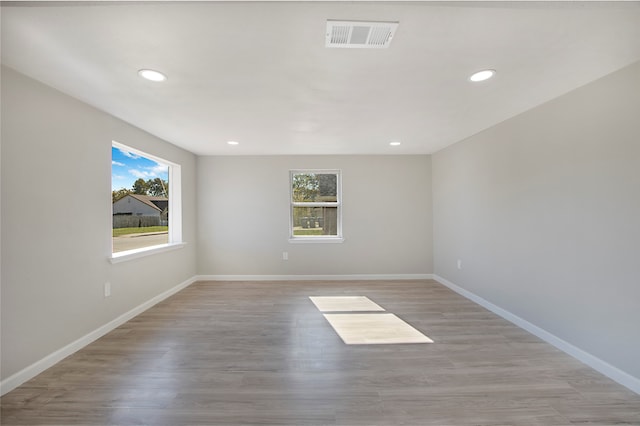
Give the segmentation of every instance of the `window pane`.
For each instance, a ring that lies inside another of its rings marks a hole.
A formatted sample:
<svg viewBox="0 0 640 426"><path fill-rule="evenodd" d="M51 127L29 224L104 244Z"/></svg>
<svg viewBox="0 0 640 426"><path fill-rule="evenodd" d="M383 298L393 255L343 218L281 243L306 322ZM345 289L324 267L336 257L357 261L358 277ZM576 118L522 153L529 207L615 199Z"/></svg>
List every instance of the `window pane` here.
<svg viewBox="0 0 640 426"><path fill-rule="evenodd" d="M112 233L113 253L135 249L154 246L168 243L169 197L168 166L136 153L128 152L123 146L112 146Z"/></svg>
<svg viewBox="0 0 640 426"><path fill-rule="evenodd" d="M297 173L293 175L292 188L292 197L294 202L337 202L337 175L334 173L324 173L320 174L312 173Z"/></svg>
<svg viewBox="0 0 640 426"><path fill-rule="evenodd" d="M293 236L338 236L337 221L337 207L293 207Z"/></svg>

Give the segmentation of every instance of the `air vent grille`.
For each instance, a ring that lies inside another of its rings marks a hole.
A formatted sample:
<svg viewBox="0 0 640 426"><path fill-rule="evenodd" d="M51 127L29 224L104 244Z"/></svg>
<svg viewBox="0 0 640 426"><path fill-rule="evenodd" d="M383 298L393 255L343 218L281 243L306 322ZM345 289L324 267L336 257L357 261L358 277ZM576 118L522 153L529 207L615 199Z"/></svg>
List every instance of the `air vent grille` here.
<svg viewBox="0 0 640 426"><path fill-rule="evenodd" d="M327 20L326 43L326 47L343 48L388 48L392 39L398 26L398 22L375 22L349 21Z"/></svg>

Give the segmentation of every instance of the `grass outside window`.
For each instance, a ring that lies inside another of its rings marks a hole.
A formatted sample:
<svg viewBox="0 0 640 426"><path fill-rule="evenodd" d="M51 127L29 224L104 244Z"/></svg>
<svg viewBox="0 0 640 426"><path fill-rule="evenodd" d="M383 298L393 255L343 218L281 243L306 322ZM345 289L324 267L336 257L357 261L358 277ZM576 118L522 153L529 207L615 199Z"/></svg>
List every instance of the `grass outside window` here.
<svg viewBox="0 0 640 426"><path fill-rule="evenodd" d="M124 235L139 234L161 232L168 232L168 226L154 226L150 227L141 227L121 228L117 228L113 229L113 237L123 236Z"/></svg>

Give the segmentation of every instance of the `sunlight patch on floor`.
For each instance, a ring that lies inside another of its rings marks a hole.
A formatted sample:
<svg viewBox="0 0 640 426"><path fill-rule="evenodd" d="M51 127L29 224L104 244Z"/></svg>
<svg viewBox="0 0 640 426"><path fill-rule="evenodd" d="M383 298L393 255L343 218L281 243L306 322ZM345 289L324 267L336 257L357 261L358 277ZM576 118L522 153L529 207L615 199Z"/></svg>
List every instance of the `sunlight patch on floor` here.
<svg viewBox="0 0 640 426"><path fill-rule="evenodd" d="M346 344L393 344L416 343L434 343L432 340L392 313L375 313L371 314L324 314L324 316L344 342Z"/></svg>

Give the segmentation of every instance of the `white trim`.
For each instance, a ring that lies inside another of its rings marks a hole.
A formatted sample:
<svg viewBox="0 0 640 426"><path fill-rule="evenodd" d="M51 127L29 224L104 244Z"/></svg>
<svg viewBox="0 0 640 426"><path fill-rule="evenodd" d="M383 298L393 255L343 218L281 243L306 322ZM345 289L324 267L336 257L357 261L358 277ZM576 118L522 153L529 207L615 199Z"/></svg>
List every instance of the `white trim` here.
<svg viewBox="0 0 640 426"><path fill-rule="evenodd" d="M110 260L112 264L127 260L145 256L151 254L181 247L176 246L182 242L182 196L181 173L181 165L177 163L173 162L112 140L112 146L122 151L126 151L151 160L168 167L169 191L168 211L169 209L168 245L161 245L165 249L155 250L161 246L144 247L151 250L150 252L138 255L138 249L128 251L131 255L135 251L135 255L128 257L123 252L113 253ZM109 229L113 229L111 225ZM176 247L169 247L174 245Z"/></svg>
<svg viewBox="0 0 640 426"><path fill-rule="evenodd" d="M128 321L136 316L197 281L195 276L141 304L91 332L69 344L48 355L36 362L0 382L0 395L4 395L74 353Z"/></svg>
<svg viewBox="0 0 640 426"><path fill-rule="evenodd" d="M183 248L187 243L168 243L170 244L165 244L140 248L114 253L109 257L109 261L113 264L119 263L155 254L174 250Z"/></svg>
<svg viewBox="0 0 640 426"><path fill-rule="evenodd" d="M635 377L602 360L543 329L500 307L465 289L433 273L433 279L457 293L489 310L494 313L536 336L606 376L636 393L640 395L640 378Z"/></svg>
<svg viewBox="0 0 640 426"><path fill-rule="evenodd" d="M181 166L175 163L170 165L169 170L169 218L169 238L168 243L173 244L182 243L182 199Z"/></svg>
<svg viewBox="0 0 640 426"><path fill-rule="evenodd" d="M327 237L319 236L317 237L292 237L288 240L289 243L298 244L303 243L301 244L312 243L343 243L345 238L337 237Z"/></svg>
<svg viewBox="0 0 640 426"><path fill-rule="evenodd" d="M197 281L343 281L366 280L418 280L433 279L433 274L347 274L343 275L197 275Z"/></svg>
<svg viewBox="0 0 640 426"><path fill-rule="evenodd" d="M338 207L341 205L337 202L293 202L292 200L292 206L297 207Z"/></svg>

